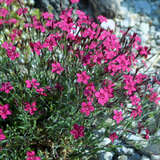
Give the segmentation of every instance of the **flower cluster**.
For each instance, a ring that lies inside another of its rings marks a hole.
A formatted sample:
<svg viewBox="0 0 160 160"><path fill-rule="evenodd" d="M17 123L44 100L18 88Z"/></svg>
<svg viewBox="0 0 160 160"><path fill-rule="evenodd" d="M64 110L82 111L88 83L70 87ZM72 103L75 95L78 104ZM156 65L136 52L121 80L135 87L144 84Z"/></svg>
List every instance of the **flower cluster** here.
<svg viewBox="0 0 160 160"><path fill-rule="evenodd" d="M77 81L78 83L82 83L87 85L88 83L88 79L89 81L90 77L91 76L87 75L86 71L81 72L83 73L77 73L77 79L78 77Z"/></svg>
<svg viewBox="0 0 160 160"><path fill-rule="evenodd" d="M62 71L64 71L64 69L65 68L61 67L61 64L57 62L53 63L52 64L52 70L53 74L54 72L58 74L61 74Z"/></svg>
<svg viewBox="0 0 160 160"><path fill-rule="evenodd" d="M21 55L17 52L16 51L16 47L10 42L11 43L5 42L2 44L2 47L6 49L7 53L7 56L12 60L14 60L20 56Z"/></svg>
<svg viewBox="0 0 160 160"><path fill-rule="evenodd" d="M71 134L73 135L75 139L78 139L80 137L84 137L84 126L79 126L78 124L74 124L73 128L75 128L71 130L70 133Z"/></svg>
<svg viewBox="0 0 160 160"><path fill-rule="evenodd" d="M12 114L10 110L9 109L9 105L7 104L3 105L0 105L0 115L2 119L6 119L8 115L11 115Z"/></svg>
<svg viewBox="0 0 160 160"><path fill-rule="evenodd" d="M114 114L113 119L116 120L117 124L119 124L123 119L122 115L122 111L119 111L119 112L116 110L114 110Z"/></svg>
<svg viewBox="0 0 160 160"><path fill-rule="evenodd" d="M26 160L41 160L41 158L35 155L35 151L27 151L27 156Z"/></svg>
<svg viewBox="0 0 160 160"><path fill-rule="evenodd" d="M36 87L40 85L40 83L38 83L36 79L33 78L31 81L29 80L24 81L26 82L26 87L28 88L32 88L32 87L36 89L38 88Z"/></svg>
<svg viewBox="0 0 160 160"><path fill-rule="evenodd" d="M24 110L29 112L31 116L32 115L33 115L36 110L37 112L37 108L34 106L36 106L36 102L34 102L31 104L30 104L27 102L25 102L25 106Z"/></svg>
<svg viewBox="0 0 160 160"><path fill-rule="evenodd" d="M89 116L91 111L92 113L94 111L94 107L93 107L91 102L85 103L87 102L82 102L81 106L82 106L81 110L80 111L81 113L85 113L87 117L88 116Z"/></svg>
<svg viewBox="0 0 160 160"><path fill-rule="evenodd" d="M1 141L5 139L6 139L6 137L3 133L2 129L0 129L0 141Z"/></svg>
<svg viewBox="0 0 160 160"><path fill-rule="evenodd" d="M8 92L9 94L12 89L13 91L13 86L9 83L11 82L6 82L2 83L2 85L0 89L0 91L2 91L8 94Z"/></svg>

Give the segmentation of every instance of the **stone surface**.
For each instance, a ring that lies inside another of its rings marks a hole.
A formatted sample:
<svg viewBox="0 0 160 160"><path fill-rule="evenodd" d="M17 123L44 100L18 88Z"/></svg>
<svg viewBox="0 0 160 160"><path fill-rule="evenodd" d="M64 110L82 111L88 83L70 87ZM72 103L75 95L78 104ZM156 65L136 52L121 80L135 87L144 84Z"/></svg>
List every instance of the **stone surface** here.
<svg viewBox="0 0 160 160"><path fill-rule="evenodd" d="M135 154L128 158L128 160L141 160L141 156L140 155L136 153L137 154Z"/></svg>
<svg viewBox="0 0 160 160"><path fill-rule="evenodd" d="M133 155L134 153L134 149L132 148L128 148L125 146L121 146L123 147L118 147L117 149L118 153L120 153L128 155Z"/></svg>
<svg viewBox="0 0 160 160"><path fill-rule="evenodd" d="M136 11L140 13L151 14L151 9L150 5L147 1L141 0L137 1L133 1L133 5L134 5Z"/></svg>
<svg viewBox="0 0 160 160"><path fill-rule="evenodd" d="M107 145L112 142L111 141L109 138L104 138L103 140L99 145L99 147L102 147Z"/></svg>
<svg viewBox="0 0 160 160"><path fill-rule="evenodd" d="M142 29L144 33L148 33L150 29L149 24L147 23L143 23L145 22L141 23L140 28L141 26L141 31Z"/></svg>
<svg viewBox="0 0 160 160"><path fill-rule="evenodd" d="M122 156L118 156L118 160L128 160L128 157L125 155L120 155Z"/></svg>
<svg viewBox="0 0 160 160"><path fill-rule="evenodd" d="M151 155L151 160L160 160L160 154L158 155Z"/></svg>
<svg viewBox="0 0 160 160"><path fill-rule="evenodd" d="M160 45L160 39L157 39L156 42L157 45Z"/></svg>
<svg viewBox="0 0 160 160"><path fill-rule="evenodd" d="M111 152L104 152L106 153L101 153L100 158L102 160L112 160L114 154Z"/></svg>
<svg viewBox="0 0 160 160"><path fill-rule="evenodd" d="M145 148L144 150L147 152L151 153L152 154L158 155L158 153L160 157L160 144L156 143L158 144L152 144L154 143L150 144L146 147Z"/></svg>
<svg viewBox="0 0 160 160"><path fill-rule="evenodd" d="M141 160L151 160L151 159L145 156L142 156Z"/></svg>
<svg viewBox="0 0 160 160"><path fill-rule="evenodd" d="M119 10L120 10L120 0L89 0L89 4L90 4L93 10L93 13L95 17L99 15L102 15L107 17L108 18L113 18L117 15Z"/></svg>
<svg viewBox="0 0 160 160"><path fill-rule="evenodd" d="M120 10L120 4L121 0L80 0L79 4L78 5L80 9L88 13L90 16L97 17L98 15L102 15L107 17L108 18L113 18L117 15ZM47 11L47 8L50 4L53 8L53 13L56 14L61 10L60 6L64 9L68 7L69 5L69 0L61 0L62 4L61 2L62 5L60 5L60 0L35 0L35 7L38 8L43 11Z"/></svg>
<svg viewBox="0 0 160 160"><path fill-rule="evenodd" d="M111 19L107 19L107 22L102 22L101 25L102 28L107 30L108 29L109 29L114 31L115 29L115 22Z"/></svg>

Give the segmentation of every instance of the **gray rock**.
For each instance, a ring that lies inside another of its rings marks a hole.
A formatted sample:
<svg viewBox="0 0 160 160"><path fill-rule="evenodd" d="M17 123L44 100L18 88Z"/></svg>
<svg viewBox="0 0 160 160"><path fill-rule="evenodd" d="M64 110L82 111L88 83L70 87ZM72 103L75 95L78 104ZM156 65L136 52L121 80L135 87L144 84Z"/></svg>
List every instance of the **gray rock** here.
<svg viewBox="0 0 160 160"><path fill-rule="evenodd" d="M102 128L98 130L98 133L101 134L99 135L104 134L106 129L104 128Z"/></svg>
<svg viewBox="0 0 160 160"><path fill-rule="evenodd" d="M152 24L156 25L160 25L159 24L158 18L154 17L152 21Z"/></svg>
<svg viewBox="0 0 160 160"><path fill-rule="evenodd" d="M103 152L105 153L101 153L100 158L100 160L112 160L113 159L113 155L115 155L111 152Z"/></svg>
<svg viewBox="0 0 160 160"><path fill-rule="evenodd" d="M132 148L127 148L123 147L124 151L124 153L128 155L132 155L134 153L134 149Z"/></svg>
<svg viewBox="0 0 160 160"><path fill-rule="evenodd" d="M157 45L160 45L160 39L157 39L156 42Z"/></svg>
<svg viewBox="0 0 160 160"><path fill-rule="evenodd" d="M141 39L143 43L149 40L149 38L150 38L148 34L142 34Z"/></svg>
<svg viewBox="0 0 160 160"><path fill-rule="evenodd" d="M127 18L121 22L121 24L122 26L127 28L128 27L129 27L131 22L130 18Z"/></svg>
<svg viewBox="0 0 160 160"><path fill-rule="evenodd" d="M142 156L141 160L151 160L151 159L145 156Z"/></svg>
<svg viewBox="0 0 160 160"><path fill-rule="evenodd" d="M144 33L148 33L150 29L149 24L147 23L143 23L145 22L141 23L140 28Z"/></svg>
<svg viewBox="0 0 160 160"><path fill-rule="evenodd" d="M99 142L99 147L103 147L109 144L110 142L111 144L111 140L108 138L104 138L102 142L100 144Z"/></svg>
<svg viewBox="0 0 160 160"><path fill-rule="evenodd" d="M151 15L151 6L148 2L143 0L138 0L140 1L133 1L134 6L136 11L140 13L144 13L149 15L150 13Z"/></svg>
<svg viewBox="0 0 160 160"><path fill-rule="evenodd" d="M156 39L160 39L160 32L156 32L155 37Z"/></svg>
<svg viewBox="0 0 160 160"><path fill-rule="evenodd" d="M151 160L160 160L160 155L151 155Z"/></svg>
<svg viewBox="0 0 160 160"><path fill-rule="evenodd" d="M160 136L160 128L155 134L155 136Z"/></svg>
<svg viewBox="0 0 160 160"><path fill-rule="evenodd" d="M128 158L128 160L141 160L141 156L140 155L136 153L137 154L135 154Z"/></svg>
<svg viewBox="0 0 160 160"><path fill-rule="evenodd" d="M142 141L145 140L141 137L137 135L137 136L132 134L128 134L126 138L129 140L138 141Z"/></svg>
<svg viewBox="0 0 160 160"><path fill-rule="evenodd" d="M160 143L152 144L154 143L150 144L146 147L144 148L145 152L146 152L150 153L154 155L158 155L158 153L160 157ZM160 158L158 159L160 160Z"/></svg>
<svg viewBox="0 0 160 160"><path fill-rule="evenodd" d="M85 12L91 16L93 17L97 17L98 15L102 15L107 17L108 18L113 18L117 15L120 10L120 4L121 0L80 0L80 2L78 4L79 9L83 10ZM35 4L34 6L35 8L39 8L42 11L47 11L47 8L50 4L53 8L53 12L56 16L60 11L62 6L62 9L64 9L69 6L69 1L71 0L61 0L62 4L61 2L62 5L60 5L60 0L35 0Z"/></svg>
<svg viewBox="0 0 160 160"><path fill-rule="evenodd" d="M108 29L113 30L114 32L115 28L115 23L112 19L108 19L107 22L102 22L101 25L102 28L107 30Z"/></svg>
<svg viewBox="0 0 160 160"><path fill-rule="evenodd" d="M118 157L118 160L128 160L128 157L126 155L122 155Z"/></svg>
<svg viewBox="0 0 160 160"><path fill-rule="evenodd" d="M120 12L120 0L88 0L88 1L91 6L92 7L94 16L97 17L98 15L102 15L108 18L114 18L118 13L119 10Z"/></svg>
<svg viewBox="0 0 160 160"><path fill-rule="evenodd" d="M155 31L156 33L155 28L155 26L151 26L150 29L150 35L154 37L155 35Z"/></svg>
<svg viewBox="0 0 160 160"><path fill-rule="evenodd" d="M124 17L128 14L128 10L127 7L121 6L120 13L119 12L120 16Z"/></svg>
<svg viewBox="0 0 160 160"><path fill-rule="evenodd" d="M47 8L49 4L50 4L48 0L35 0L34 2L34 6L35 8L39 8L41 12L42 11L47 11Z"/></svg>
<svg viewBox="0 0 160 160"><path fill-rule="evenodd" d="M127 148L127 147L123 145L120 149L120 147L117 148L118 153L123 154L129 155L133 155L134 153L134 149L132 148Z"/></svg>

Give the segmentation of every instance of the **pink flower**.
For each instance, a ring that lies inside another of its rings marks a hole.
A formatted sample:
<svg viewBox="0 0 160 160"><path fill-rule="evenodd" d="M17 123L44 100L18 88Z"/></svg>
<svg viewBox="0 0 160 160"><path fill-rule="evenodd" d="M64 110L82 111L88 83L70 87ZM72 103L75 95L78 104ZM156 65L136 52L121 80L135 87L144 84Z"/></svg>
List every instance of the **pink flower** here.
<svg viewBox="0 0 160 160"><path fill-rule="evenodd" d="M145 139L147 139L148 141L149 137L149 130L147 129L144 131L146 132Z"/></svg>
<svg viewBox="0 0 160 160"><path fill-rule="evenodd" d="M122 113L122 111L119 111L119 112L116 110L114 110L114 114L113 119L116 120L117 124L121 123L119 122L123 120Z"/></svg>
<svg viewBox="0 0 160 160"><path fill-rule="evenodd" d="M63 91L64 89L64 88L60 83L56 83L55 86L56 89L60 91Z"/></svg>
<svg viewBox="0 0 160 160"><path fill-rule="evenodd" d="M100 90L101 91L96 92L95 95L98 100L98 103L102 105L103 107L104 105L104 104L108 102L109 98L108 93L106 91L106 89L105 91L102 87Z"/></svg>
<svg viewBox="0 0 160 160"><path fill-rule="evenodd" d="M33 86L36 90L38 85L39 87L40 83L37 83L37 80L33 78L32 81L28 80L24 81L26 82L26 87L28 88L32 88Z"/></svg>
<svg viewBox="0 0 160 160"><path fill-rule="evenodd" d="M136 109L133 109L131 114L130 117L133 117L134 120L137 116L137 115L141 116L142 110L141 111L142 107L141 105L138 105Z"/></svg>
<svg viewBox="0 0 160 160"><path fill-rule="evenodd" d="M4 8L0 8L0 17L4 17L5 18L9 12L8 11L8 10Z"/></svg>
<svg viewBox="0 0 160 160"><path fill-rule="evenodd" d="M70 0L72 4L75 3L79 3L79 0Z"/></svg>
<svg viewBox="0 0 160 160"><path fill-rule="evenodd" d="M125 89L129 92L126 94L131 95L132 93L132 92L136 91L136 85L135 87L136 83L133 79L133 76L129 75L124 75L123 77L125 78L124 82L125 82L124 90Z"/></svg>
<svg viewBox="0 0 160 160"><path fill-rule="evenodd" d="M83 93L84 93L84 94L87 98L87 100L93 102L93 98L95 91L96 93L95 87L93 83L93 82L89 83L88 83Z"/></svg>
<svg viewBox="0 0 160 160"><path fill-rule="evenodd" d="M72 134L76 140L77 139L80 137L84 137L84 126L79 126L78 124L74 124L73 128L75 128L69 132L71 133L69 134Z"/></svg>
<svg viewBox="0 0 160 160"><path fill-rule="evenodd" d="M138 123L138 134L140 134L142 129L145 127L139 122Z"/></svg>
<svg viewBox="0 0 160 160"><path fill-rule="evenodd" d="M40 95L47 96L47 95L48 94L44 93L44 89L42 88L38 88L40 89L36 89L36 92L40 94Z"/></svg>
<svg viewBox="0 0 160 160"><path fill-rule="evenodd" d="M0 19L0 26L3 24L5 24L5 20L4 19Z"/></svg>
<svg viewBox="0 0 160 160"><path fill-rule="evenodd" d="M147 75L146 75L139 73L138 73L135 78L136 82L136 83L141 84L145 79L146 77L147 79Z"/></svg>
<svg viewBox="0 0 160 160"><path fill-rule="evenodd" d="M2 47L6 49L7 53L7 56L12 60L14 60L19 57L19 53L16 52L16 48L12 43L4 42L2 45Z"/></svg>
<svg viewBox="0 0 160 160"><path fill-rule="evenodd" d="M160 98L159 96L158 98L158 94L155 92L151 92L151 96L150 94L149 99L150 101L156 103L154 104L159 104Z"/></svg>
<svg viewBox="0 0 160 160"><path fill-rule="evenodd" d="M111 134L110 135L109 137L112 142L113 143L115 139L118 139L118 137L116 133L115 132Z"/></svg>
<svg viewBox="0 0 160 160"><path fill-rule="evenodd" d="M135 95L131 96L130 95L130 99L132 103L132 105L136 105L137 106L140 101L140 99Z"/></svg>
<svg viewBox="0 0 160 160"><path fill-rule="evenodd" d="M27 159L25 160L41 160L41 158L36 156L35 155L35 151L27 151Z"/></svg>
<svg viewBox="0 0 160 160"><path fill-rule="evenodd" d="M7 115L11 115L12 114L10 110L9 109L9 105L7 104L3 105L4 106L0 105L0 115L2 119L6 119L7 117Z"/></svg>
<svg viewBox="0 0 160 160"><path fill-rule="evenodd" d="M85 12L84 12L80 10L76 10L76 13L80 19L85 19L86 17L86 16Z"/></svg>
<svg viewBox="0 0 160 160"><path fill-rule="evenodd" d="M107 22L107 18L101 15L100 15L97 17L100 22L100 23L105 22Z"/></svg>
<svg viewBox="0 0 160 160"><path fill-rule="evenodd" d="M77 73L77 78L78 76L77 82L79 83L83 82L81 83L88 84L88 80L90 79L90 76L86 74L86 71L81 72L83 73Z"/></svg>
<svg viewBox="0 0 160 160"><path fill-rule="evenodd" d="M85 113L87 117L88 116L89 116L91 111L92 113L94 111L94 107L93 107L91 102L85 103L87 102L82 102L81 106L82 106L81 110L80 111L81 113Z"/></svg>
<svg viewBox="0 0 160 160"><path fill-rule="evenodd" d="M19 8L16 12L20 17L22 14L26 14L28 12L28 8Z"/></svg>
<svg viewBox="0 0 160 160"><path fill-rule="evenodd" d="M45 19L50 19L48 18L53 19L53 14L48 12L44 12L40 15Z"/></svg>
<svg viewBox="0 0 160 160"><path fill-rule="evenodd" d="M31 42L30 44L32 48L32 51L35 51L37 55L40 55L41 51L42 48L43 50L43 46L40 41L38 41L34 43Z"/></svg>
<svg viewBox="0 0 160 160"><path fill-rule="evenodd" d="M1 141L5 139L6 139L6 137L3 133L2 129L0 129L0 141Z"/></svg>
<svg viewBox="0 0 160 160"><path fill-rule="evenodd" d="M149 53L150 55L150 52L148 48L149 47L144 46L143 48L140 44L137 49L140 55L145 56L146 59Z"/></svg>
<svg viewBox="0 0 160 160"><path fill-rule="evenodd" d="M16 24L18 21L14 18L12 18L7 21L5 22L8 24Z"/></svg>
<svg viewBox="0 0 160 160"><path fill-rule="evenodd" d="M11 40L14 41L17 36L21 36L22 32L22 30L14 29L13 28L13 33L10 34Z"/></svg>
<svg viewBox="0 0 160 160"><path fill-rule="evenodd" d="M11 92L9 91L14 89L13 88L10 83L11 82L4 82L6 83L2 83L2 88L1 86L0 91L3 91L7 93L7 94Z"/></svg>
<svg viewBox="0 0 160 160"><path fill-rule="evenodd" d="M51 51L53 50L53 47L57 46L56 37L55 35L51 34L52 35L48 36L43 44L44 49L45 48L48 48L50 52Z"/></svg>
<svg viewBox="0 0 160 160"><path fill-rule="evenodd" d="M61 64L57 62L53 63L52 64L52 72L54 73L55 72L60 75L63 70L64 72L64 68L60 66L62 65Z"/></svg>
<svg viewBox="0 0 160 160"><path fill-rule="evenodd" d="M7 4L8 7L14 0L0 0L0 2L3 2Z"/></svg>
<svg viewBox="0 0 160 160"><path fill-rule="evenodd" d="M30 115L33 115L36 110L37 112L37 108L34 106L36 106L36 102L33 102L31 105L27 102L25 102L25 106L24 110L27 111L29 111Z"/></svg>

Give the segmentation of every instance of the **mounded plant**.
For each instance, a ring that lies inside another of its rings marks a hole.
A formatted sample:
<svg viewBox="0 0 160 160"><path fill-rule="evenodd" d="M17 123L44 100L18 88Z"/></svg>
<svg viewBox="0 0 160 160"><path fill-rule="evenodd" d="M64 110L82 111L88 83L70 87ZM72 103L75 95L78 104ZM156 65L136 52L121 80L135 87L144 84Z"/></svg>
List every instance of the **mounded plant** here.
<svg viewBox="0 0 160 160"><path fill-rule="evenodd" d="M145 67L144 61L152 51L147 47L141 45L140 37L135 33L131 34L129 30L121 32L121 37L116 36L113 30L101 28L100 24L104 22L107 23L107 19L101 15L97 17L97 23L95 22L82 11L74 9L79 0L71 0L69 8L62 11L57 20L52 13L47 12L41 13L24 6L21 0L0 0L1 5L0 12L0 33L1 37L0 42L0 140L1 150L0 159L15 159L13 160L26 159L44 160L63 159L75 160L82 159L89 159L97 156L98 151L102 150L111 151L116 149L114 141L131 133L140 135L148 141L151 133L148 128L148 118L152 117L158 110L156 104L158 105L160 98L153 87L160 84L156 76L147 75L141 72L141 69ZM100 146L99 144L105 137L109 137L111 141L107 146ZM103 127L106 131L99 137L97 131ZM138 61L141 61L141 66L138 65Z"/></svg>

